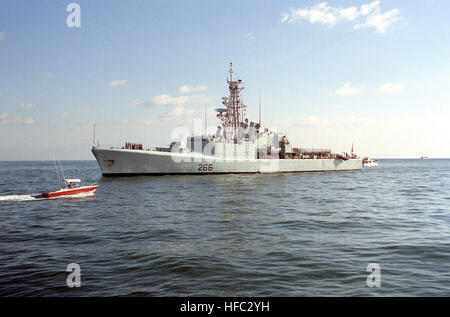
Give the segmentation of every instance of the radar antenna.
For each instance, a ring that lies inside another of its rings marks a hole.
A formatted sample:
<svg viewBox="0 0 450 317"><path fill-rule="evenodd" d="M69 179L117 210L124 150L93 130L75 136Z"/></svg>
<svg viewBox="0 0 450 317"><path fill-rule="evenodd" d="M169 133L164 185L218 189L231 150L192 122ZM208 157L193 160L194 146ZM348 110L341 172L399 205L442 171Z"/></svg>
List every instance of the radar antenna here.
<svg viewBox="0 0 450 317"><path fill-rule="evenodd" d="M230 63L230 71L229 69L230 76L227 80L229 87L229 97L222 97L222 103L226 110L227 111L221 111L216 115L222 122L223 129L225 138L229 140L237 139L236 138L238 134L238 130L243 118L242 110L246 107L242 103L240 97L240 93L244 88L239 86L242 84L242 80L233 81L232 77L233 73L232 63Z"/></svg>

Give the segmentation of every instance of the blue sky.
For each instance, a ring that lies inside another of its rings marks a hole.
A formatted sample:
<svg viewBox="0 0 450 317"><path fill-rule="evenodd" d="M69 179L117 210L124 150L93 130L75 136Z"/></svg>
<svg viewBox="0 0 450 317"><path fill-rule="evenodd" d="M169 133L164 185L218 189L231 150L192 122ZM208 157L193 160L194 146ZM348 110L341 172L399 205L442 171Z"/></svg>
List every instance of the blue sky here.
<svg viewBox="0 0 450 317"><path fill-rule="evenodd" d="M66 24L68 1L0 1L0 160L33 159L91 159L92 125L96 122L98 139L101 144L119 145L128 140L152 146L168 143L173 127L184 125L192 129L194 119L203 117L205 102L208 108L208 122L213 130L216 123L212 109L220 105L220 98L227 94L226 80L229 62L233 62L235 75L244 81L243 97L250 117L257 121L258 93L261 89L263 109L263 124L289 133L293 144L310 147L328 147L338 152L349 151L353 142L358 153L378 157L450 157L449 141L450 97L450 3L446 1L304 1L77 1L81 9L81 27L69 28Z"/></svg>

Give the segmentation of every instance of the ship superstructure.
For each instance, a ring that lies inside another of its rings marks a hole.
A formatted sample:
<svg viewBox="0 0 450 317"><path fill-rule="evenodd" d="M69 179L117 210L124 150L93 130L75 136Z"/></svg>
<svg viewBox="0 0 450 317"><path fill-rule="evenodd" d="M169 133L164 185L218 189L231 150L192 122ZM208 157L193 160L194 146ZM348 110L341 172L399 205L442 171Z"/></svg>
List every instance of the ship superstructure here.
<svg viewBox="0 0 450 317"><path fill-rule="evenodd" d="M362 160L354 154L333 154L330 149L308 149L292 146L286 134L261 127L261 122L250 121L245 117L246 107L242 102L240 93L243 89L241 80L233 80L233 68L230 62L229 78L227 78L229 97L222 97L222 107L215 109L221 124L214 135L189 136L184 147L182 140L172 141L168 147L158 147L154 149L146 149L140 144L128 143L123 147L107 147L93 146L92 151L98 162L104 176L155 175L180 174L215 174L238 173L271 173L304 172L345 171L362 170Z"/></svg>

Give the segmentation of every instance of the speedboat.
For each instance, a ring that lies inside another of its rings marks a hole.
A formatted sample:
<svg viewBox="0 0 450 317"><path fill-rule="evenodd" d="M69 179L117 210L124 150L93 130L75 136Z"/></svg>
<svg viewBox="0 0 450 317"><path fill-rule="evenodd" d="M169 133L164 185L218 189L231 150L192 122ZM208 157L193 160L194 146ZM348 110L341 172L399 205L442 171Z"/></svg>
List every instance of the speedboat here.
<svg viewBox="0 0 450 317"><path fill-rule="evenodd" d="M379 166L378 161L376 160L371 159L367 157L363 159L363 166L366 167L370 167Z"/></svg>
<svg viewBox="0 0 450 317"><path fill-rule="evenodd" d="M58 190L53 192L45 193L35 196L39 198L52 198L64 196L70 196L89 193L94 193L99 186L97 185L90 185L80 186L81 180L79 179L64 179L64 187Z"/></svg>

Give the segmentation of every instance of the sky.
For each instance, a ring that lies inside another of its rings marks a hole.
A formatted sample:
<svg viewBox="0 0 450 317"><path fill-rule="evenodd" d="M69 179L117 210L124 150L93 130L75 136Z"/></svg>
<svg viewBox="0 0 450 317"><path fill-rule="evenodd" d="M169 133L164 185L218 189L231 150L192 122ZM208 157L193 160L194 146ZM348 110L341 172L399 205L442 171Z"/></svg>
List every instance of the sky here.
<svg viewBox="0 0 450 317"><path fill-rule="evenodd" d="M242 96L250 120L258 121L259 92L261 96L263 126L288 133L291 143L299 147L330 148L335 152L349 152L353 143L356 154L378 158L450 157L450 2L445 0L415 1L373 0L351 1L198 0L111 1L0 0L0 160L92 159L93 125L96 125L96 141L103 145L122 145L126 141L140 143L150 147L169 144L173 128L184 126L193 131L202 126L206 106L208 130L214 132L218 123L213 109L221 106L221 97L228 94L226 81L231 61L234 69L233 77L244 81ZM70 8L70 3L77 3L79 10Z"/></svg>

